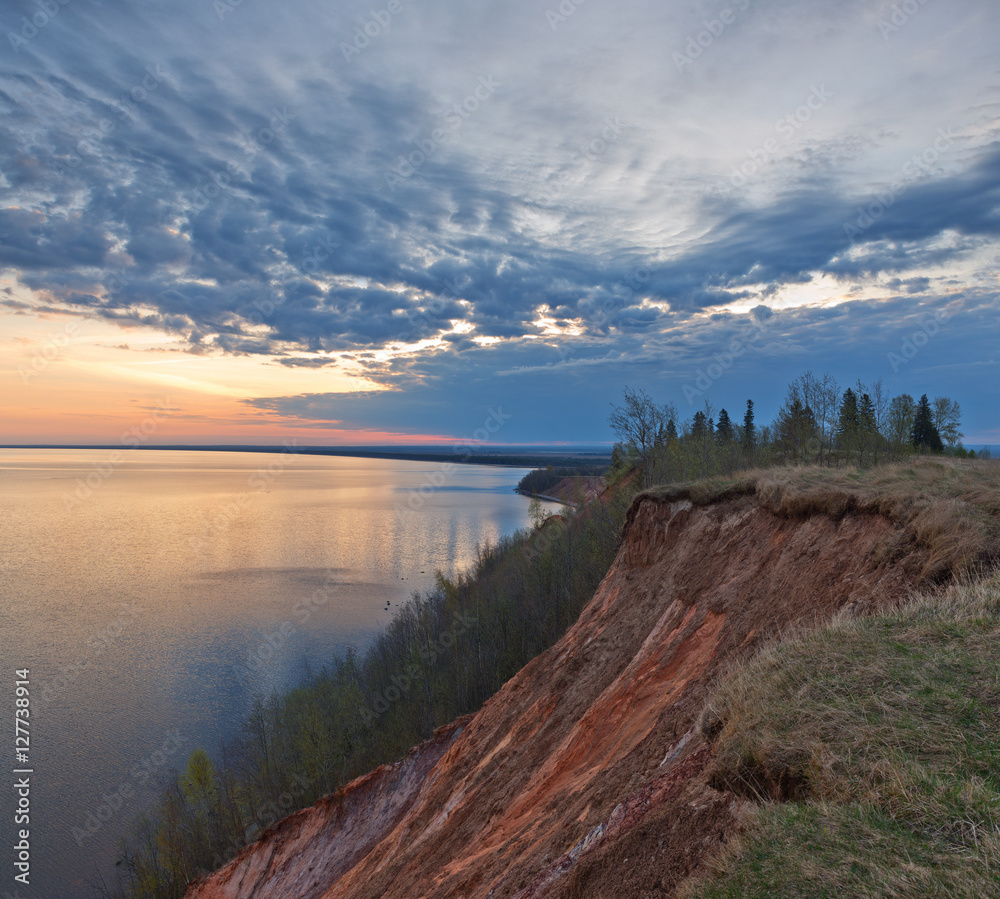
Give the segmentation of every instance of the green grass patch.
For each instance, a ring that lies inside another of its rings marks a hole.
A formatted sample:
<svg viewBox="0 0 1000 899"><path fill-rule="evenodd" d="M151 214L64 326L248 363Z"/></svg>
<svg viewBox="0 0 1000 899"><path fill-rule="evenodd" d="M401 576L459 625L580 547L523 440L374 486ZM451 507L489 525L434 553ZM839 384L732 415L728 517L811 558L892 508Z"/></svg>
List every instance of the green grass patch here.
<svg viewBox="0 0 1000 899"><path fill-rule="evenodd" d="M704 711L701 725L713 741L716 755L712 776L716 787L733 790L760 802L745 831L716 861L709 875L688 883L680 894L688 899L721 899L725 897L963 897L1000 895L1000 576L951 588L941 596L921 598L897 612L865 618L842 617L825 629L775 645L729 675Z"/></svg>
<svg viewBox="0 0 1000 899"><path fill-rule="evenodd" d="M877 807L794 803L763 808L755 819L753 833L741 843L738 857L726 860L717 876L699 882L683 895L717 899L764 897L771 899L852 899L856 897L949 897L975 899L997 895L996 872L979 858L957 850L946 841L919 833Z"/></svg>

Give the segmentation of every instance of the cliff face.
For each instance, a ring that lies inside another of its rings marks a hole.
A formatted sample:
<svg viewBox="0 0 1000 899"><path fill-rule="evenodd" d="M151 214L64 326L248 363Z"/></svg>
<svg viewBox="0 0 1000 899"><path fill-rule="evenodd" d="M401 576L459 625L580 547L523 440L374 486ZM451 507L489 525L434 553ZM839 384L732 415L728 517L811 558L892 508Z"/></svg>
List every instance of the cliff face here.
<svg viewBox="0 0 1000 899"><path fill-rule="evenodd" d="M709 685L732 661L788 627L821 624L842 607L875 608L900 600L921 570L920 550L909 544L903 552L895 526L879 515L780 517L749 497L739 497L700 508L685 500L642 499L633 506L616 561L578 621L557 644L520 671L478 713L441 731L402 762L353 781L339 798L330 797L285 820L226 867L188 889L187 899L309 897L334 899L444 897L617 897L669 895L738 824L743 799L711 788L705 773L712 751L696 725Z"/></svg>
<svg viewBox="0 0 1000 899"><path fill-rule="evenodd" d="M588 476L570 476L564 478L544 492L544 496L572 506L581 506L591 502L600 497L606 488L604 477Z"/></svg>

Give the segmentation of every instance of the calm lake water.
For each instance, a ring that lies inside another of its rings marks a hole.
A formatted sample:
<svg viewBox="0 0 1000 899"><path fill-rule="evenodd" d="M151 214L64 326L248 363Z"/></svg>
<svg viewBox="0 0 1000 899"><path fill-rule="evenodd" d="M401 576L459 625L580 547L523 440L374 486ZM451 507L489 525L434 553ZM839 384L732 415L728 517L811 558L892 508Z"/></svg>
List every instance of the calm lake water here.
<svg viewBox="0 0 1000 899"><path fill-rule="evenodd" d="M528 525L528 499L511 492L526 469L297 455L168 451L0 450L0 659L9 720L13 718L15 669L31 669L31 887L20 891L26 897L69 899L93 895L88 884L112 867L118 840L155 795L152 785L163 769L183 765L191 749L216 747L240 723L255 693L286 688L349 647L363 648L413 591L432 587L435 569L452 574L472 563L477 545ZM8 784L0 811L4 890L13 893L14 791ZM10 747L5 781L16 766Z"/></svg>

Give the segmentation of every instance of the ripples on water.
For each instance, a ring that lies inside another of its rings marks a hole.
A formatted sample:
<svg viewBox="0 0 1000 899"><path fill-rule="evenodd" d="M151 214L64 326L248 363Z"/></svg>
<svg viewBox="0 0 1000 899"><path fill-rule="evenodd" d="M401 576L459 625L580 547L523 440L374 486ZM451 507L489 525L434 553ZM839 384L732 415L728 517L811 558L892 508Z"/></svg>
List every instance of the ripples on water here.
<svg viewBox="0 0 1000 899"><path fill-rule="evenodd" d="M91 896L85 885L98 868L112 865L118 837L154 795L150 774L183 764L189 751L200 745L211 749L240 722L255 692L286 688L351 645L362 650L376 630L390 620L393 606L432 584L436 568L451 574L471 564L478 544L528 525L528 500L511 492L525 470L482 466L449 466L443 485L441 464L375 459L210 452L126 451L115 461L107 450L0 451L0 657L11 689L15 667L32 669L32 889L30 894L55 899ZM126 787L135 791L106 823L98 819L105 799ZM11 815L3 813L2 839L8 848L14 838Z"/></svg>

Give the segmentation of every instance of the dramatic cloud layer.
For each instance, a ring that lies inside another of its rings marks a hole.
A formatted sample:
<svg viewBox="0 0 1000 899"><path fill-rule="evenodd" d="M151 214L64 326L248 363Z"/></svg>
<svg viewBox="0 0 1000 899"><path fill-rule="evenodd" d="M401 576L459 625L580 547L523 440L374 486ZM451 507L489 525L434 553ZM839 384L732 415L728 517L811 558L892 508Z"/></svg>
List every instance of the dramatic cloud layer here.
<svg viewBox="0 0 1000 899"><path fill-rule="evenodd" d="M0 65L0 274L0 310L24 343L40 345L63 318L105 323L104 355L137 354L136 335L159 335L145 351L216 360L215 387L231 385L239 358L282 375L239 393L243 419L312 429L320 441L326 429L463 436L498 405L513 415L501 441L606 441L606 408L628 382L688 408L705 400L737 409L751 395L771 413L787 380L807 368L831 370L843 380L884 378L890 390L952 394L963 401L969 437L997 440L997 265L1000 228L1000 81L995 52L1000 10L993 0L879 2L802 0L482 2L315 2L54 0L5 4ZM898 359L905 341L931 330L919 353ZM219 420L203 433L224 440L231 422ZM744 351L727 358L734 336ZM304 387L288 390L297 371Z"/></svg>

